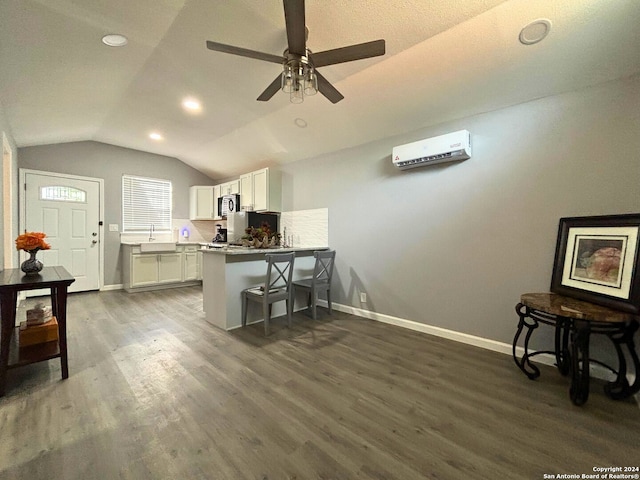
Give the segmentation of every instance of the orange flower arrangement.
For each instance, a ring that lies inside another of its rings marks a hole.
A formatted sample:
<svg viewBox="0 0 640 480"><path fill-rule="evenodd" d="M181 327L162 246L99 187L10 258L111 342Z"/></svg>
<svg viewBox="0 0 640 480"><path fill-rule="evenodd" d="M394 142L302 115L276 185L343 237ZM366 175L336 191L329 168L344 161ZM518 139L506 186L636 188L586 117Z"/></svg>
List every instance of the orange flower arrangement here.
<svg viewBox="0 0 640 480"><path fill-rule="evenodd" d="M17 250L24 250L28 252L36 251L41 250L46 250L51 248L50 244L44 241L46 234L39 232L26 232L18 236L15 241Z"/></svg>

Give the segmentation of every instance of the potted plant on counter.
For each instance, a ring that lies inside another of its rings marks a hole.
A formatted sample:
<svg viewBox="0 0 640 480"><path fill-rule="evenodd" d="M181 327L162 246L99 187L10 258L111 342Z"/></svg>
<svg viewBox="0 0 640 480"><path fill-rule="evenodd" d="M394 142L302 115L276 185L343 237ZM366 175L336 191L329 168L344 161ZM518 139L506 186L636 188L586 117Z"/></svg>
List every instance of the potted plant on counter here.
<svg viewBox="0 0 640 480"><path fill-rule="evenodd" d="M245 228L245 234L241 239L244 246L259 248L272 248L280 246L281 234L276 232L272 232L270 225L264 221L258 229L252 226Z"/></svg>

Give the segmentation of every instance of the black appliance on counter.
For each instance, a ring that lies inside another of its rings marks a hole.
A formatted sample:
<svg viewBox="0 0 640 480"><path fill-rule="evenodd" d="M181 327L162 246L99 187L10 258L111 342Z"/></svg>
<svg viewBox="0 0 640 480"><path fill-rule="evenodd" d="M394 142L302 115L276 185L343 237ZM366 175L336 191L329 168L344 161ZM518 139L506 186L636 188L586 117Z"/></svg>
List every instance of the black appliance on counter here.
<svg viewBox="0 0 640 480"><path fill-rule="evenodd" d="M216 234L214 238L212 239L212 243L227 243L227 229L225 228L221 228L221 224L216 224Z"/></svg>
<svg viewBox="0 0 640 480"><path fill-rule="evenodd" d="M260 228L263 222L268 223L270 228L272 232L279 232L278 225L279 215L270 213L247 212L248 216L247 222L248 226L251 226L255 228Z"/></svg>

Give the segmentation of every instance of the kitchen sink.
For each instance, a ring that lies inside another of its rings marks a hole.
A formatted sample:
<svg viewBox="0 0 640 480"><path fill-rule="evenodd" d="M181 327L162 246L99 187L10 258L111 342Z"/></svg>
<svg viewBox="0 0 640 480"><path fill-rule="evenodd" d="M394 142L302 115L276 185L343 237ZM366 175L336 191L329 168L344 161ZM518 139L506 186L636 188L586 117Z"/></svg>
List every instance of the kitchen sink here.
<svg viewBox="0 0 640 480"><path fill-rule="evenodd" d="M177 248L176 243L172 242L142 242L140 245L141 252L175 252Z"/></svg>

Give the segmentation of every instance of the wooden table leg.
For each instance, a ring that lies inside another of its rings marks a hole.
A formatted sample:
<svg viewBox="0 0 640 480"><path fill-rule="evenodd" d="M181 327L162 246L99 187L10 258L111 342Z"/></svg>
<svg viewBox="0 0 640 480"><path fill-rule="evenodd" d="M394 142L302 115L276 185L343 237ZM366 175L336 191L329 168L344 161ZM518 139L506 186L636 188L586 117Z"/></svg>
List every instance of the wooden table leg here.
<svg viewBox="0 0 640 480"><path fill-rule="evenodd" d="M4 396L6 384L6 376L8 368L9 358L9 352L11 340L15 324L16 312L17 292L13 291L3 292L0 296L0 316L1 320L0 343L0 396Z"/></svg>
<svg viewBox="0 0 640 480"><path fill-rule="evenodd" d="M52 287L50 297L51 295L51 303L52 315L58 318L58 306L57 293L57 289L56 287Z"/></svg>
<svg viewBox="0 0 640 480"><path fill-rule="evenodd" d="M66 314L67 292L67 285L52 288L52 299L55 303L56 307L55 308L57 314L59 338L62 378L67 379L69 375L68 368L67 343Z"/></svg>

